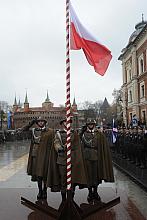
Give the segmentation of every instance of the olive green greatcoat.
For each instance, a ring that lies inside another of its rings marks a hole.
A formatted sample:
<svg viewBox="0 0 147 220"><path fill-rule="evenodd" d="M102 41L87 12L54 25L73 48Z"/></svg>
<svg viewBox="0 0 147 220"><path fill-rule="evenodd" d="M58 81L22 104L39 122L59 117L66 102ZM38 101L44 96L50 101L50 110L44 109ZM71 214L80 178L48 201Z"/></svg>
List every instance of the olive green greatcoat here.
<svg viewBox="0 0 147 220"><path fill-rule="evenodd" d="M38 150L38 152L36 164L36 175L39 176L43 177L43 180L46 181L47 179L48 165L49 163L50 151L53 145L54 141L54 133L53 129L50 128L48 129L47 130L42 132L39 145Z"/></svg>
<svg viewBox="0 0 147 220"><path fill-rule="evenodd" d="M31 141L30 149L29 154L27 168L27 174L31 176L32 176L32 180L35 181L37 180L36 171L36 161L37 155L33 155L33 150L34 146L35 148L39 147Z"/></svg>
<svg viewBox="0 0 147 220"><path fill-rule="evenodd" d="M36 171L36 166L37 160L38 150L41 134L41 129L37 128L33 128L31 129L32 135L30 147L28 160L27 169L27 174L32 176L32 181L36 181L37 180ZM27 130L28 128L29 130L28 126L25 126L23 129Z"/></svg>
<svg viewBox="0 0 147 220"><path fill-rule="evenodd" d="M91 151L90 147L86 148L85 147L83 141L82 144L82 148L84 157L85 167L89 166L89 161L97 161L97 184L101 183L103 179L106 182L114 182L114 176L112 163L112 159L109 145L104 133L101 132L97 130L95 130L91 145L93 146L93 149ZM87 176L87 184L89 187L90 180L88 180L88 174ZM87 172L85 173L88 173L88 169Z"/></svg>
<svg viewBox="0 0 147 220"><path fill-rule="evenodd" d="M85 185L87 182L84 164L82 152L80 143L80 139L78 134L77 131L74 131L71 138L71 148L72 166L72 184L75 185ZM58 155L55 149L55 147L52 147L50 156L48 173L47 180L47 186L51 188L51 192L52 191L56 192L61 190L61 185L60 178L59 167L57 161L59 161ZM66 154L65 155L66 157Z"/></svg>

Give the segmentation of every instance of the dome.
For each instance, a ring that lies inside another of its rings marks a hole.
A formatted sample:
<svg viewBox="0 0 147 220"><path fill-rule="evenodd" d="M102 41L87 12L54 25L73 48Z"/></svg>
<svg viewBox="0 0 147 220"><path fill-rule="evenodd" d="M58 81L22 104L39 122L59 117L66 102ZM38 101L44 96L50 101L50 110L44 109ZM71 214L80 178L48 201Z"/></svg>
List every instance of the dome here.
<svg viewBox="0 0 147 220"><path fill-rule="evenodd" d="M131 35L129 39L129 43L133 42L135 39L139 34L145 26L147 23L147 21L145 21L142 19L143 20L139 23L135 25L135 29L136 29Z"/></svg>

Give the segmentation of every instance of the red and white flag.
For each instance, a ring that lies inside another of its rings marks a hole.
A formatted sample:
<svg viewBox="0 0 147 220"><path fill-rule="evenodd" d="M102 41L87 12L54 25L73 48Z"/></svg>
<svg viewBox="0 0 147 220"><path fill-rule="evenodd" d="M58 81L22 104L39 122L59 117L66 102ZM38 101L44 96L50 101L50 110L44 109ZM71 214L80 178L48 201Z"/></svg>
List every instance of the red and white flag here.
<svg viewBox="0 0 147 220"><path fill-rule="evenodd" d="M70 49L74 50L78 50L83 49L85 55L90 65L92 65L97 73L103 76L105 73L112 58L111 51L108 49L92 36L81 23L78 18L70 2L70 19L71 24L70 29Z"/></svg>

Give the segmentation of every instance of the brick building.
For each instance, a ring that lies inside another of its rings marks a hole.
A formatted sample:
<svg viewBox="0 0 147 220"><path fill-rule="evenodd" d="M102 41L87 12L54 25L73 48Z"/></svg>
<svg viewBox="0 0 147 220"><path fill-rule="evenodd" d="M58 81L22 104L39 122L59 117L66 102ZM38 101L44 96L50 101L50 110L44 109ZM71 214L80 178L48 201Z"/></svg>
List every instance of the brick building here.
<svg viewBox="0 0 147 220"><path fill-rule="evenodd" d="M56 129L59 128L59 123L61 119L65 118L66 112L65 106L61 107L54 107L54 104L50 101L49 96L47 91L47 96L44 102L42 103L42 107L30 107L28 100L28 97L26 92L25 101L23 107L20 106L20 100L17 104L16 96L15 98L13 106L12 121L12 126L14 129L22 127L34 118L39 118L37 117L41 116L47 120L48 122L49 127ZM81 114L78 113L77 109L77 105L75 99L75 97L72 105L71 108L72 122L73 120L72 126L74 127L78 127L83 123Z"/></svg>
<svg viewBox="0 0 147 220"><path fill-rule="evenodd" d="M121 88L122 97L123 105L123 117L124 123L128 126L132 120L133 115L137 114L136 115L139 121L143 123L147 123L147 22L145 22L142 16L142 21L135 26L135 30L130 37L127 45L121 52L121 54L118 59L122 61L122 66L123 84Z"/></svg>

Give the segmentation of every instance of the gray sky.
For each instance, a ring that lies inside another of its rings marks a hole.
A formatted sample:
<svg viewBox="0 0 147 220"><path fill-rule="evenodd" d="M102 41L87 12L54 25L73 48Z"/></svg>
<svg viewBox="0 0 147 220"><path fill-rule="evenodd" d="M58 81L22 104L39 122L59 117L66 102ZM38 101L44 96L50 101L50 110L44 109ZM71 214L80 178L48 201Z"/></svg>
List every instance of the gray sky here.
<svg viewBox="0 0 147 220"><path fill-rule="evenodd" d="M28 99L31 106L40 106L46 97L46 92L48 89L50 100L57 105L65 103L66 92L65 81L65 55L66 51L65 38L65 4L66 0L55 1L47 0L0 0L0 100L4 100L13 105L15 93L17 98L24 102L26 88L28 93ZM128 42L129 37L134 30L135 24L141 21L141 14L144 13L144 20L147 20L147 0L105 0L101 1L95 0L72 0L72 4L78 16L82 23L95 37L112 51L113 58L106 73L103 77L94 72L93 67L89 65L82 51L71 51L71 103L75 94L77 104L88 100L94 102L98 100L104 100L105 95L110 103L113 101L112 92L114 88L119 89L122 83L122 75L121 62L117 60L122 50Z"/></svg>

